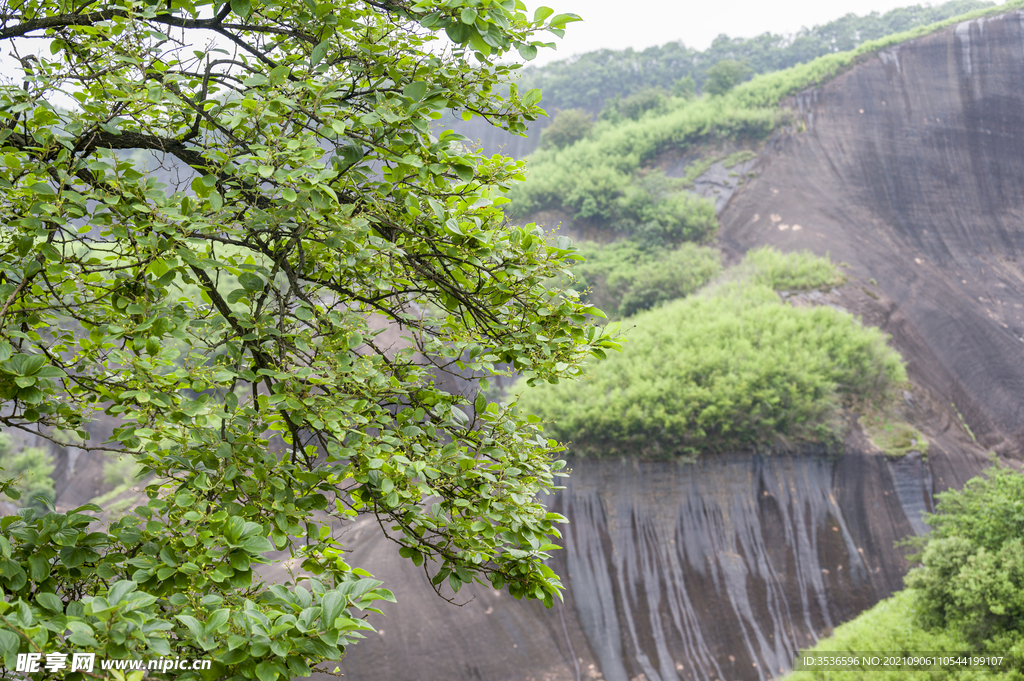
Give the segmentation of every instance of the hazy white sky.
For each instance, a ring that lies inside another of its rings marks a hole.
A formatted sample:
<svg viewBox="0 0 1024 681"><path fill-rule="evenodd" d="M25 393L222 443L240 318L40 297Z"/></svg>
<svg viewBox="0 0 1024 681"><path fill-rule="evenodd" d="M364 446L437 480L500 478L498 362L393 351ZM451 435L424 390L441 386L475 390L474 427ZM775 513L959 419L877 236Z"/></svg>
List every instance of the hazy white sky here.
<svg viewBox="0 0 1024 681"><path fill-rule="evenodd" d="M606 48L615 49L633 48L638 49L680 40L687 46L701 50L706 49L715 37L723 33L733 37L749 38L764 33L791 34L802 28L823 24L850 13L862 15L875 11L882 13L898 7L920 4L941 4L942 0L929 3L925 0L696 0L682 2L672 2L664 0L527 0L531 8L544 4L559 12L571 12L581 16L583 21L567 25L566 37L558 43L557 51L543 50L531 64L538 65L580 53Z"/></svg>

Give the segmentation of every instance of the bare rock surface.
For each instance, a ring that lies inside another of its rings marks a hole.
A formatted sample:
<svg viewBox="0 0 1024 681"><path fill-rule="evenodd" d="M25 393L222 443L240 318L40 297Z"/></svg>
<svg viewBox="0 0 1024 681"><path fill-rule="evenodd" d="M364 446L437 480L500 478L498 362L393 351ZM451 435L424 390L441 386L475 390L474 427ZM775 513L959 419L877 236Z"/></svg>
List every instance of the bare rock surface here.
<svg viewBox="0 0 1024 681"><path fill-rule="evenodd" d="M793 653L901 586L907 564L892 542L924 529L920 514L932 509L934 493L961 485L985 467L987 449L1018 460L1024 448L1024 198L1024 15L1015 13L969 22L879 53L822 87L794 98L790 105L803 124L772 139L753 166L757 178L729 188L721 214L723 246L735 257L765 243L786 250L808 249L847 264L850 282L836 291L791 296L791 304L826 304L852 312L889 332L909 364L914 389L907 393L908 418L930 439L928 457L889 461L854 427L844 456L835 459L810 455L754 456L740 453L691 465L611 461L579 461L554 506L573 520L555 563L569 588L565 609L552 611L481 592L463 609L451 607L426 590L425 579L377 548L378 537L355 549L352 561L393 576L401 603L383 625L385 634L353 648L341 665L349 679L605 679L612 681L773 678L789 667Z"/></svg>
<svg viewBox="0 0 1024 681"><path fill-rule="evenodd" d="M912 377L957 410L983 447L1020 459L1024 438L1024 277L1020 263L1024 247L1024 19L1020 11L968 22L883 52L825 85L794 98L792 108L806 122L806 132L779 134L756 166L760 176L737 193L722 215L722 240L735 253L769 243L784 250L809 249L849 264L854 283L843 288L844 306L891 333L910 365Z"/></svg>

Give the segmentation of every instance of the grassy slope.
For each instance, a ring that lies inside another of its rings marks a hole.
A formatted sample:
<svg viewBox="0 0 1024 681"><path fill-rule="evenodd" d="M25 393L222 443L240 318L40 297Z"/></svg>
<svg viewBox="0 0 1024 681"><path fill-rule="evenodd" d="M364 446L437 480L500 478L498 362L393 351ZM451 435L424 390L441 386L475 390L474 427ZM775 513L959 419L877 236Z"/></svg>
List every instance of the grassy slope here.
<svg viewBox="0 0 1024 681"><path fill-rule="evenodd" d="M720 97L703 97L692 101L674 100L673 109L667 112L652 112L639 120L614 125L599 125L590 137L564 149L539 150L531 161L528 179L511 191L512 209L517 216L525 216L537 210L562 208L581 218L612 218L611 205L631 184L637 171L658 153L669 148L685 148L717 138L762 139L789 120L778 104L786 97L811 87L819 86L859 62L883 49L935 32L950 25L971 19L1001 13L1024 6L1024 0L1009 0L1006 4L972 12L933 24L865 43L851 51L827 55L786 70L760 75Z"/></svg>

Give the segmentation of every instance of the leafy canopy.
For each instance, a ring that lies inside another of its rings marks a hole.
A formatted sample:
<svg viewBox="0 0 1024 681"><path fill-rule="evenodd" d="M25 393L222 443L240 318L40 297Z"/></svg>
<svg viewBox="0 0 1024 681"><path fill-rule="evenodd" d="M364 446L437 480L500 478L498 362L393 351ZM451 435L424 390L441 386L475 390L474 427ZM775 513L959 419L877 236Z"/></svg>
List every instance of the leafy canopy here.
<svg viewBox="0 0 1024 681"><path fill-rule="evenodd" d="M791 36L767 33L751 38L731 38L723 34L717 37L705 51L697 51L677 41L647 48L641 51L604 49L577 55L541 66L529 66L523 70L520 86L542 88L544 101L549 110L582 108L594 114L617 98L627 98L644 90L661 89L688 99L692 98L695 88L704 84L712 67L723 60L743 61L757 74L781 70L830 54L852 50L866 41L875 40L971 12L994 7L994 3L981 0L951 0L935 6L914 5L895 9L881 15L875 12L862 16L850 14L823 25L802 29Z"/></svg>
<svg viewBox="0 0 1024 681"><path fill-rule="evenodd" d="M970 479L961 490L948 490L938 495L938 512L926 519L933 531L920 542L924 547L921 566L907 575L906 585L920 594L922 605L920 619L926 627L952 629L974 646L1020 654L1024 652L1024 483L1024 475L997 464L982 477Z"/></svg>
<svg viewBox="0 0 1024 681"><path fill-rule="evenodd" d="M542 146L548 147L563 148L587 136L593 127L593 122L589 114L581 109L571 109L559 112L548 127L542 132Z"/></svg>
<svg viewBox="0 0 1024 681"><path fill-rule="evenodd" d="M703 91L710 95L715 96L724 94L751 75L751 70L745 63L732 60L723 60L713 65L707 72L707 78L703 86Z"/></svg>
<svg viewBox="0 0 1024 681"><path fill-rule="evenodd" d="M686 296L694 292L721 271L721 254L716 248L685 242L672 251L661 248L645 248L633 240L624 240L604 245L590 242L579 242L580 252L586 260L573 269L574 287L583 292L588 302L604 311L613 319L627 317L665 302Z"/></svg>
<svg viewBox="0 0 1024 681"><path fill-rule="evenodd" d="M273 678L308 675L312 665L336 658L368 625L356 612L393 597L365 572L347 565L338 533L344 522L363 514L375 517L403 557L426 567L436 588L484 579L516 596L553 602L562 585L543 561L562 520L535 500L555 483L554 447L515 406L488 402L480 395L501 361L536 382L577 376L583 356L617 346L606 333L589 324L576 294L543 285L568 269L576 252L567 239L549 246L539 228L508 226L499 207L505 190L522 175L520 162L474 153L449 131L435 137L428 126L444 109L481 117L515 133L540 114L539 93L497 88L517 67L503 59L512 51L532 59L541 29L559 35L574 16L539 8L531 17L517 0L439 0L321 3L304 0L104 0L92 2L25 0L2 19L0 45L21 60L16 83L0 86L0 142L4 166L0 204L0 424L49 434L76 431L86 444L135 458L151 478L147 502L103 531L93 531L95 506L42 515L29 510L0 521L0 653L10 668L16 653L84 646L113 657L168 655L212 658L211 678ZM301 584L266 586L253 570L275 549L295 558ZM90 424L103 414L117 424L108 443L89 441Z"/></svg>

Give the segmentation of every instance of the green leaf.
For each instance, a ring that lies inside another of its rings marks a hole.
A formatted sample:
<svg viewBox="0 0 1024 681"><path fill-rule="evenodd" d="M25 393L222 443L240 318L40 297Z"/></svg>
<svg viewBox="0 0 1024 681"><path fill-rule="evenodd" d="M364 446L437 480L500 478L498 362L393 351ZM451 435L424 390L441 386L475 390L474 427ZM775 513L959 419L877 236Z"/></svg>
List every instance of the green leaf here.
<svg viewBox="0 0 1024 681"><path fill-rule="evenodd" d="M59 553L60 560L63 565L68 568L74 568L83 564L89 558L90 553L83 549L78 547L72 547L68 546L61 549Z"/></svg>
<svg viewBox="0 0 1024 681"><path fill-rule="evenodd" d="M21 373L25 376L35 375L43 366L46 362L46 358L42 355L30 355L25 359Z"/></svg>
<svg viewBox="0 0 1024 681"><path fill-rule="evenodd" d="M73 546L77 541L79 534L79 530L72 528L64 528L55 532L51 535L54 542L55 543L61 546Z"/></svg>
<svg viewBox="0 0 1024 681"><path fill-rule="evenodd" d="M110 604L114 604L123 601L126 596L137 588L137 584L133 581L129 580L120 580L113 585L108 594L107 599Z"/></svg>
<svg viewBox="0 0 1024 681"><path fill-rule="evenodd" d="M459 164L454 164L452 167L457 176L464 182L468 183L473 180L475 171L472 166Z"/></svg>
<svg viewBox="0 0 1024 681"><path fill-rule="evenodd" d="M544 6L540 6L535 10L534 15L534 22L537 23L543 22L547 17L551 16L554 12L554 10L550 8Z"/></svg>
<svg viewBox="0 0 1024 681"><path fill-rule="evenodd" d="M0 654L5 657L12 656L16 654L20 646L21 638L15 633L6 629L0 629Z"/></svg>
<svg viewBox="0 0 1024 681"><path fill-rule="evenodd" d="M264 537L259 536L257 537L247 537L240 542L240 546L249 553L256 554L260 554L265 553L274 549L269 540Z"/></svg>
<svg viewBox="0 0 1024 681"><path fill-rule="evenodd" d="M63 612L63 604L60 598L52 593L38 593L35 598L36 602L40 604L44 608L49 611L58 614Z"/></svg>
<svg viewBox="0 0 1024 681"><path fill-rule="evenodd" d="M537 47L527 44L521 44L518 49L519 54L523 57L524 60L528 61L532 60L536 57L538 52Z"/></svg>
<svg viewBox="0 0 1024 681"><path fill-rule="evenodd" d="M99 648L99 645L94 636L93 629L87 623L80 621L69 621L67 625L72 632L67 640L72 643L80 647L87 648ZM70 613L70 605L68 609Z"/></svg>
<svg viewBox="0 0 1024 681"><path fill-rule="evenodd" d="M196 641L201 640L204 636L204 627L202 623L194 617L187 615L178 615L174 617L185 625Z"/></svg>
<svg viewBox="0 0 1024 681"><path fill-rule="evenodd" d="M476 33L474 29L467 25L462 23L454 23L444 30L448 36L455 44L462 45L469 41L470 37Z"/></svg>
<svg viewBox="0 0 1024 681"><path fill-rule="evenodd" d="M325 57L330 46L329 40L324 40L316 45L312 51L309 62L311 68L317 66L323 59Z"/></svg>
<svg viewBox="0 0 1024 681"><path fill-rule="evenodd" d="M564 14L559 14L551 18L549 22L549 26L559 29L564 28L567 23L577 22L582 20L579 15L566 13Z"/></svg>
<svg viewBox="0 0 1024 681"><path fill-rule="evenodd" d="M37 583L42 582L49 576L51 570L49 560L43 556L35 555L28 558L28 562L30 567L29 574L32 581Z"/></svg>
<svg viewBox="0 0 1024 681"><path fill-rule="evenodd" d="M230 615L230 610L226 608L221 608L210 614L205 625L205 633L208 635L216 633L228 620Z"/></svg>
<svg viewBox="0 0 1024 681"><path fill-rule="evenodd" d="M210 193L210 186L206 185L205 178L200 178L196 177L190 184L190 186L197 196L204 198Z"/></svg>
<svg viewBox="0 0 1024 681"><path fill-rule="evenodd" d="M256 668L256 672L257 676L260 681L276 681L278 674L274 664L267 662L260 662Z"/></svg>
<svg viewBox="0 0 1024 681"><path fill-rule="evenodd" d="M41 378L61 378L66 377L66 373L62 370L53 366L42 366L35 375Z"/></svg>
<svg viewBox="0 0 1024 681"><path fill-rule="evenodd" d="M417 81L406 85L403 89L403 94L413 100L418 101L422 100L427 90L427 83L421 81Z"/></svg>
<svg viewBox="0 0 1024 681"><path fill-rule="evenodd" d="M290 74L291 70L289 66L282 64L272 69L269 75L269 79L274 82L279 82L285 80Z"/></svg>
<svg viewBox="0 0 1024 681"><path fill-rule="evenodd" d="M247 18L251 12L251 5L250 0L231 0L230 4L232 12L243 18Z"/></svg>
<svg viewBox="0 0 1024 681"><path fill-rule="evenodd" d="M333 624L336 618L340 616L344 608L347 604L347 600L346 596L336 591L330 591L324 594L321 604L322 610L321 618L324 627L329 628L333 628Z"/></svg>
<svg viewBox="0 0 1024 681"><path fill-rule="evenodd" d="M35 183L29 186L29 190L33 191L34 193L46 196L56 196L55 190L49 185L45 183Z"/></svg>

